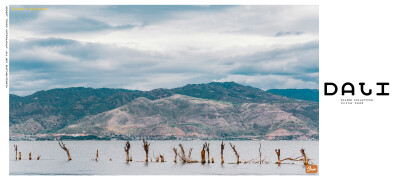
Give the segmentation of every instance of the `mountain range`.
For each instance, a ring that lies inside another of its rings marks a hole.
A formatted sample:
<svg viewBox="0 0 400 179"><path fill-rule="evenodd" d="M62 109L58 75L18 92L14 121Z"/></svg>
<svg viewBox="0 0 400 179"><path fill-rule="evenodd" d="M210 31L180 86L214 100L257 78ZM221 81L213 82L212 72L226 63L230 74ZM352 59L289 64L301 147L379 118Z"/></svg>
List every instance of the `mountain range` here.
<svg viewBox="0 0 400 179"><path fill-rule="evenodd" d="M10 94L10 138L23 135L58 135L62 134L69 135L74 134L100 136L140 136L192 138L203 139L207 138L220 139L233 138L284 139L295 140L318 139L319 127L319 113L318 90L301 89L292 93L286 89L278 89L265 91L260 89L242 85L234 82L212 82L205 84L189 84L182 87L170 89L156 89L149 91L144 91L121 89L100 88L96 89L80 87L56 89L40 91L28 96L19 96Z"/></svg>

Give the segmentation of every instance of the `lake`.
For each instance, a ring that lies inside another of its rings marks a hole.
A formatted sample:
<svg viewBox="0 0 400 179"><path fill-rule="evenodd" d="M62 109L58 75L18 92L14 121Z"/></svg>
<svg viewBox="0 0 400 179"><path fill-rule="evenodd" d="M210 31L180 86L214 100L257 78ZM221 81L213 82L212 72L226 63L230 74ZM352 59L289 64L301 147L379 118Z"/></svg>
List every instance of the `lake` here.
<svg viewBox="0 0 400 179"><path fill-rule="evenodd" d="M125 162L126 155L124 149L126 141L63 141L70 152L72 160L67 162L67 153L60 148L57 141L9 141L9 169L10 175L183 175L291 175L305 175L305 167L301 161L285 161L280 166L276 165L277 157L275 149L281 149L281 159L291 157L296 157L301 156L300 149L304 148L307 156L315 166L319 164L319 141L224 141L225 145L224 156L225 163L221 165L221 160L220 149L221 141L206 141L210 143L210 161L213 156L216 163L192 163L188 164L174 163L174 156L173 147L179 149L178 145L181 143L184 147L187 156L189 148L193 148L191 159L200 161L202 148L205 141L199 140L193 140L191 141L150 141L149 162L151 157L153 162L145 163L145 152L142 146L142 141L130 141L131 145L130 154L133 158L133 162ZM229 144L229 142L235 145L241 160L259 159L259 146L261 142L262 156L268 164L258 164L252 163L242 164L231 164L236 162L236 157L232 149ZM164 154L166 163L156 163L154 157L159 154ZM15 153L13 145L18 145L18 152L22 152L22 160L15 160ZM100 150L98 161L91 160L96 157L96 149ZM30 151L32 154L32 160L28 160L28 155ZM36 160L37 155L41 155L40 160Z"/></svg>

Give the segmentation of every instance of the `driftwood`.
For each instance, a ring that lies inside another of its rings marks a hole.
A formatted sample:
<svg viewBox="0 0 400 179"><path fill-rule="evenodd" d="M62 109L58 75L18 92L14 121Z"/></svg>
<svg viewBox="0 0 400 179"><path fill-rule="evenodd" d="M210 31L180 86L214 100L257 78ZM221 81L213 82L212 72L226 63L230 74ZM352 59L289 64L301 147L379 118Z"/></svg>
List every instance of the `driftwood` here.
<svg viewBox="0 0 400 179"><path fill-rule="evenodd" d="M14 145L15 157L15 158L17 161L18 149L17 145Z"/></svg>
<svg viewBox="0 0 400 179"><path fill-rule="evenodd" d="M177 157L178 155L177 150L174 146L173 150L175 154L174 161L175 164L177 161Z"/></svg>
<svg viewBox="0 0 400 179"><path fill-rule="evenodd" d="M235 145L233 145L230 143L229 143L234 152L236 156L237 162L237 164L241 163L239 157L240 157L235 147Z"/></svg>
<svg viewBox="0 0 400 179"><path fill-rule="evenodd" d="M221 164L223 164L224 163L223 152L225 144L224 144L222 140L221 147Z"/></svg>
<svg viewBox="0 0 400 179"><path fill-rule="evenodd" d="M148 155L150 143L148 143L144 138L143 140L143 147L146 153L146 158L145 162L148 162Z"/></svg>
<svg viewBox="0 0 400 179"><path fill-rule="evenodd" d="M132 161L132 157L129 156L130 144L128 140L125 145L124 149L126 153L126 162Z"/></svg>
<svg viewBox="0 0 400 179"><path fill-rule="evenodd" d="M60 147L65 151L66 151L68 157L68 161L72 160L69 152L69 149L67 149L64 143L60 140L58 142Z"/></svg>
<svg viewBox="0 0 400 179"><path fill-rule="evenodd" d="M302 154L303 155L295 158L290 158L292 157L286 158L281 160L280 157L280 149L275 149L275 151L278 157L278 161L274 164L278 164L278 165L282 164L281 162L286 160L293 161L303 161L304 166L305 165L308 165L310 159L308 159L305 153L305 151L306 150L302 149L300 151ZM294 164L293 162L292 164Z"/></svg>
<svg viewBox="0 0 400 179"><path fill-rule="evenodd" d="M261 144L260 142L259 151L259 158L251 159L252 160L243 161L244 164L250 163L259 164L260 164L260 165L264 163L268 163L269 162L266 162L266 158L265 160L266 156L263 160L262 155Z"/></svg>

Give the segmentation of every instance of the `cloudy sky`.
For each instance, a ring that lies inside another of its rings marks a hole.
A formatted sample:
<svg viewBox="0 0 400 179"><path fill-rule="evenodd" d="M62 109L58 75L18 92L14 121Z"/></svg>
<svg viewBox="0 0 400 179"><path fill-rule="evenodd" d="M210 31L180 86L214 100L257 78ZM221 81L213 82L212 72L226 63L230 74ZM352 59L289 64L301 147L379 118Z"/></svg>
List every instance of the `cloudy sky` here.
<svg viewBox="0 0 400 179"><path fill-rule="evenodd" d="M189 84L206 83L214 81L232 81L266 90L274 88L318 88L319 70L319 50L318 6L39 6L49 8L45 11L10 11L10 93L20 95L28 95L40 90L81 86L98 88L102 87L147 90L158 88L173 88ZM10 6L13 8L25 6Z"/></svg>

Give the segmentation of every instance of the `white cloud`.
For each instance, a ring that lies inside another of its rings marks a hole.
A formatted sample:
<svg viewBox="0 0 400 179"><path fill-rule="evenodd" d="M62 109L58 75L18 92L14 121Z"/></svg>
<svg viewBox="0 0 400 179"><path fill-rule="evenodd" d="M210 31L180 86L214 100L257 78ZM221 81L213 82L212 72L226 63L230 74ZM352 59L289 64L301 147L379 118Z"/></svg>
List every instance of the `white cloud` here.
<svg viewBox="0 0 400 179"><path fill-rule="evenodd" d="M104 87L138 89L145 89L177 87L189 83L201 83L213 81L234 81L262 88L318 88L318 6L236 6L222 7L211 10L206 7L181 7L171 10L166 10L161 7L146 7L146 11L136 6L134 10L113 6L53 6L25 23L12 24L13 17L10 21L11 35L11 93L23 94L45 87L83 85L94 87ZM35 73L30 76L22 76L15 78L14 76L27 71ZM53 23L62 23L62 26L55 27ZM34 82L41 85L28 84L28 81Z"/></svg>

